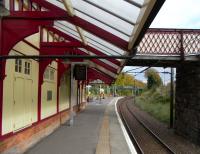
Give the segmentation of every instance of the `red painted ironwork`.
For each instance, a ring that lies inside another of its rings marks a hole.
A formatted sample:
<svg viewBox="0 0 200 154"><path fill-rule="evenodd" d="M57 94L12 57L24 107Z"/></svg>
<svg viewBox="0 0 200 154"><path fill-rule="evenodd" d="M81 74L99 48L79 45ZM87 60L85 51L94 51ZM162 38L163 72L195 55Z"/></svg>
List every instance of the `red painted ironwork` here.
<svg viewBox="0 0 200 154"><path fill-rule="evenodd" d="M40 51L40 55L59 54L64 54L64 53L80 55L89 55L89 54L77 48L83 48L96 55L107 55L102 52L88 45L87 46L83 45L80 41L52 27L54 20L59 19L65 20L84 29L85 30L105 40L122 49L127 50L128 42L99 27L77 16L72 17L64 10L46 1L36 0L27 0L25 4L25 0L19 0L19 4L14 0L10 0L10 10L11 14L9 17L5 17L0 20L0 55L7 55L16 43L22 40L31 46L32 44L23 39L32 34L39 32L39 27L42 26L40 38L41 42L40 45L40 49L34 48ZM200 53L200 30L183 30L161 29L149 29L144 37L138 47L138 54L145 55L145 54L152 55L180 55L183 59L185 55ZM38 96L38 121L41 121L41 89L43 81L43 75L46 68L52 61L51 59L39 61L39 73ZM110 85L114 79L108 75L94 68L88 68L88 82L99 79ZM2 135L2 114L3 102L2 104L3 96L3 80L5 77L5 61L0 61L0 131L0 135ZM66 71L67 67L62 63L58 61L57 96L57 112L59 112L58 104L59 100L59 89L61 76ZM116 74L117 73L117 69L97 59L91 59L91 61L99 65ZM119 67L121 64L118 60L112 59L106 59ZM44 37L43 29L47 30L47 37ZM53 37L52 42L49 38L50 33ZM73 61L83 61L83 59L77 59Z"/></svg>
<svg viewBox="0 0 200 154"><path fill-rule="evenodd" d="M68 46L64 47L66 46L59 47L59 48L55 46L54 45L58 43L58 44L61 42L52 42L53 45L50 44L52 43L49 43L50 47L43 47L41 44L40 53L42 53L44 55L52 55L50 54L59 55L67 54L74 55L88 55L90 54L86 53L83 51L77 48L77 49L68 48ZM117 69L116 69L110 65L109 65L98 59L91 59L91 61L95 63L100 66L101 66L110 71L114 73L117 73ZM69 61L73 61L72 59Z"/></svg>
<svg viewBox="0 0 200 154"><path fill-rule="evenodd" d="M57 78L57 114L59 111L59 94L60 90L59 90L61 79L64 73L69 69L70 69L70 65L65 64L60 60L57 61L58 63Z"/></svg>
<svg viewBox="0 0 200 154"><path fill-rule="evenodd" d="M45 26L45 29L49 32L46 34L53 33L51 34L56 34L61 37L62 37L66 40L74 42L78 42L82 43L80 41L62 32L55 28L48 26L49 27ZM86 46L82 47L89 51L97 55L103 55L101 56L107 55L98 50L88 45ZM121 63L117 60L113 59L106 59L109 61L113 63L118 66L120 66Z"/></svg>
<svg viewBox="0 0 200 154"><path fill-rule="evenodd" d="M41 92L43 81L44 80L43 75L47 66L54 60L50 59L47 59L49 60L40 60L39 63L39 74L38 89L38 121L42 120L41 119Z"/></svg>
<svg viewBox="0 0 200 154"><path fill-rule="evenodd" d="M4 68L5 64L5 61L0 61L0 71L1 69L0 74L0 136L2 136L2 123L3 117L2 119L3 113L3 81L5 77L5 73L2 72L5 72L5 66ZM2 36L3 32L2 21L0 18L0 54L2 50L3 38L3 34Z"/></svg>
<svg viewBox="0 0 200 154"><path fill-rule="evenodd" d="M3 112L3 81L5 77L5 76L2 75L2 71L0 71L0 137L2 134L2 122L3 118L2 120ZM3 66L2 65L2 61L0 61L0 70L2 70Z"/></svg>
<svg viewBox="0 0 200 154"><path fill-rule="evenodd" d="M111 66L107 64L106 64L98 59L91 59L91 61L95 63L100 66L101 66L110 71L116 74L117 73L117 69L116 69ZM76 48L77 54L82 55L90 55L86 53L81 50L77 49Z"/></svg>
<svg viewBox="0 0 200 154"><path fill-rule="evenodd" d="M128 50L128 42L103 29L77 16L71 16L64 10L46 1L34 0L31 1L39 5L44 8L50 10L48 11L12 11L11 14L10 18L19 18L24 19L22 18L29 19L42 19L40 18L51 20L65 20L75 25L80 27L89 32L107 41L124 50Z"/></svg>
<svg viewBox="0 0 200 154"><path fill-rule="evenodd" d="M2 19L2 30L3 28L2 35L2 39L3 41L1 55L8 55L9 51L14 47L14 45L20 41L21 41L26 37L38 32L39 32L39 28L37 27L44 25L52 25L52 21L31 20L25 20L21 19L19 22L19 20L11 19L13 20L6 19ZM8 40L10 41L7 41Z"/></svg>
<svg viewBox="0 0 200 154"><path fill-rule="evenodd" d="M50 27L43 27L41 33L41 37L43 42L40 43L40 47L41 47L40 51L48 55L51 54L59 55L60 54L70 54L85 55L89 55L89 54L77 48L77 47L81 47L86 49L89 50L94 51L92 52L98 54L100 53L101 55L101 52L99 52L92 48L93 47L83 45L80 41L73 38L54 28ZM110 65L107 64L98 59L91 59L91 61L101 66L114 73L117 73L117 69L116 69ZM48 38L47 37L50 33L52 37L56 36L56 41L60 41L60 38L62 38L61 41L63 42L52 42L54 41L48 42L49 40L43 38ZM69 48L69 47L73 47L77 49L75 49ZM116 60L111 60L114 62L116 62ZM45 37L44 34L48 35ZM64 42L67 41L69 42ZM44 31L45 29L45 33Z"/></svg>
<svg viewBox="0 0 200 154"><path fill-rule="evenodd" d="M19 1L14 0L10 0L9 2L10 8L9 8L11 12L12 15L12 12L17 11L50 11L48 10L44 7L41 5L37 3L32 0L25 0L27 1L23 0L17 0Z"/></svg>
<svg viewBox="0 0 200 154"><path fill-rule="evenodd" d="M113 80L113 78L111 78L111 77L107 75L102 72L95 70L97 69L89 68L87 73L88 79L87 83L88 81L88 83L95 80L99 79L103 81L103 82L107 84L111 84Z"/></svg>
<svg viewBox="0 0 200 154"><path fill-rule="evenodd" d="M51 47L55 48L59 48L57 49L65 47L66 48L80 48L85 46L80 42L75 42L77 41L73 42L41 42L40 45L45 48L53 48Z"/></svg>
<svg viewBox="0 0 200 154"><path fill-rule="evenodd" d="M24 39L26 37L39 31L38 27L41 25L52 25L52 21L31 20L23 20L23 19L19 21L14 19L10 20L6 18L2 18L0 21L0 54L3 55L7 55L14 46L16 44L20 41ZM2 116L3 98L3 81L5 77L5 67L6 61L2 60L3 61L0 61L0 85L0 120L1 118L0 125L0 132L2 135Z"/></svg>
<svg viewBox="0 0 200 154"><path fill-rule="evenodd" d="M186 55L194 54L199 54L200 52L200 30L179 29L178 29L149 29L143 38L138 47L138 54L158 55L168 55L166 56L174 55L178 55L182 57L182 58Z"/></svg>

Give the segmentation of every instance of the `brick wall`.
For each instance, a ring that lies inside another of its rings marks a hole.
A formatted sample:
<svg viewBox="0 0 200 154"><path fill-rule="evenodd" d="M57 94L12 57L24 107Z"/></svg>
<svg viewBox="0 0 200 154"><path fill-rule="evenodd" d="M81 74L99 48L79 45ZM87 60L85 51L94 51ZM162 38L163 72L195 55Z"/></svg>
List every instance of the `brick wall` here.
<svg viewBox="0 0 200 154"><path fill-rule="evenodd" d="M20 132L13 134L9 134L0 140L0 152L1 154L14 153L14 154L21 153L25 152L26 150L35 144L43 138L47 136L57 129L60 125L64 123L68 120L69 120L70 112L69 110L66 110L44 120L38 123L34 124L30 127L25 129ZM84 109L86 104L82 102L81 106L81 110L83 110ZM77 107L75 107L75 112L77 109Z"/></svg>
<svg viewBox="0 0 200 154"><path fill-rule="evenodd" d="M177 68L176 87L176 99L175 110L176 108L175 115L175 131L180 135L184 136L194 142L198 144L200 144L200 64L190 65L192 64L188 65L181 65L183 66Z"/></svg>

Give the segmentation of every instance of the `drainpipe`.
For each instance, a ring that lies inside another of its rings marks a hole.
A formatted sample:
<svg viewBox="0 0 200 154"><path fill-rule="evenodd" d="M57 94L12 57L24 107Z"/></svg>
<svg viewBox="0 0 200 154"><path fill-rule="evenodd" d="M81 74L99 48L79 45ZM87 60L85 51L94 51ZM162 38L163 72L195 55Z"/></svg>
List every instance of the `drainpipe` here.
<svg viewBox="0 0 200 154"><path fill-rule="evenodd" d="M173 128L173 120L174 114L173 116L174 104L174 68L171 68L171 84L170 99L170 128Z"/></svg>

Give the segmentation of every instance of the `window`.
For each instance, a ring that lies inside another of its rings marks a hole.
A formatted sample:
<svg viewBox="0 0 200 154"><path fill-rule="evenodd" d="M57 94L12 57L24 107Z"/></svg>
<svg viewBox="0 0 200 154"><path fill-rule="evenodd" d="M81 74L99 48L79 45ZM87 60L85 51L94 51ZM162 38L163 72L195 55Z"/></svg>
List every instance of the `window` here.
<svg viewBox="0 0 200 154"><path fill-rule="evenodd" d="M51 69L50 72L50 80L54 80L54 75L55 71Z"/></svg>
<svg viewBox="0 0 200 154"><path fill-rule="evenodd" d="M15 62L15 72L21 73L22 71L22 60L20 59L16 59Z"/></svg>
<svg viewBox="0 0 200 154"><path fill-rule="evenodd" d="M44 79L54 81L54 77L55 71L53 68L48 67L48 69L47 67L44 73Z"/></svg>
<svg viewBox="0 0 200 154"><path fill-rule="evenodd" d="M52 92L53 91L49 90L47 92L47 101L51 101L52 99Z"/></svg>
<svg viewBox="0 0 200 154"><path fill-rule="evenodd" d="M30 62L25 61L27 62L25 62L25 67L24 72L25 74L30 75Z"/></svg>
<svg viewBox="0 0 200 154"><path fill-rule="evenodd" d="M44 79L49 79L49 68L46 68L45 72L44 73Z"/></svg>

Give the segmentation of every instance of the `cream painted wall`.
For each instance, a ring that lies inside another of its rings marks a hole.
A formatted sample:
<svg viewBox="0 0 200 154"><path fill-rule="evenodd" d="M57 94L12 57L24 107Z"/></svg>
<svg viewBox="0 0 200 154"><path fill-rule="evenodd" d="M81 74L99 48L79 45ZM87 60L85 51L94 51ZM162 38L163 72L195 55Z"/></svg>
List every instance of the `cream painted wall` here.
<svg viewBox="0 0 200 154"><path fill-rule="evenodd" d="M77 95L78 97L77 92L77 81L75 80L73 80L72 91L72 97L71 95L72 99L72 106L78 105L77 104Z"/></svg>
<svg viewBox="0 0 200 154"><path fill-rule="evenodd" d="M82 89L81 87L81 94L82 92L81 96L82 96L81 100L82 102L86 102L86 95L85 90L85 86L84 84Z"/></svg>
<svg viewBox="0 0 200 154"><path fill-rule="evenodd" d="M24 66L22 66L22 73L19 73L15 72L15 60L7 60L6 63L6 77L3 82L4 86L3 93L3 130L2 128L3 135L13 131L17 129L14 125L15 125L19 122L16 121L16 112L14 112L14 108L16 105L16 103L14 107L14 94L16 91L14 91L14 85L16 85L16 78L20 78L23 83L25 83L27 80L32 82L31 86L32 88L31 92L32 98L31 108L31 112L28 117L27 114L28 110L30 110L30 107L28 108L24 106L24 102L26 105L25 99L28 99L24 97L23 96L24 91L23 89L26 84L21 84L21 89L17 89L19 90L17 92L21 95L24 100L21 106L22 110L23 108L23 115L19 115L24 119L20 122L20 126L25 127L28 125L37 121L37 110L38 82L38 74L39 66L37 61L31 60L30 59L31 67L31 72L30 76L24 74ZM23 42L20 42L15 45L15 47L10 51L10 55L22 54L31 55L38 55L38 51ZM22 52L20 53L16 52L15 50ZM22 60L23 65L25 61L26 60Z"/></svg>
<svg viewBox="0 0 200 154"><path fill-rule="evenodd" d="M69 108L70 94L70 74L71 73L67 72L62 76L60 85L59 90L59 111L62 111Z"/></svg>
<svg viewBox="0 0 200 154"><path fill-rule="evenodd" d="M53 81L44 79L44 81L42 85L41 96L41 119L42 119L46 118L57 113L57 62L53 61L48 67L55 70L54 76L54 80ZM52 99L51 101L47 101L47 91L52 91Z"/></svg>
<svg viewBox="0 0 200 154"><path fill-rule="evenodd" d="M38 34L37 32L36 34L34 34L24 39L29 42L30 42L35 46L39 48L40 44L39 40L40 36L39 32Z"/></svg>
<svg viewBox="0 0 200 154"><path fill-rule="evenodd" d="M3 126L2 131L3 135L12 132L19 130L31 125L32 123L37 122L38 93L38 83L39 63L34 60L30 60L31 66L31 72L30 77L23 73L19 73L15 72L15 60L7 60L6 65L6 77L3 83L4 84L3 95ZM41 118L43 119L49 117L57 112L57 62L53 62L48 66L55 69L54 79L53 81L45 80L42 85L41 98L42 98L41 107ZM13 50L10 51L10 55L22 54L23 55L39 55L39 53L36 49L21 41L14 46ZM64 88L67 90L65 92L61 90L61 93L67 93L66 95L61 94L61 102L59 106L60 111L61 111L69 107L69 96L66 96L69 92L70 76L67 76L65 83L64 87L60 87L61 89ZM39 47L39 35L40 34L36 33L24 39L30 42L37 47ZM52 101L47 101L47 91L51 89L53 93L53 97ZM76 92L77 88L76 87L77 83L75 80L75 85L74 90L75 95L74 96L76 102ZM18 100L23 100L17 102L17 109L15 101L17 95ZM24 72L24 66L25 60L22 60L23 64L22 69ZM17 114L16 110L19 111L20 114ZM24 101L28 99L28 102Z"/></svg>

